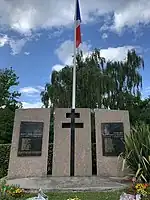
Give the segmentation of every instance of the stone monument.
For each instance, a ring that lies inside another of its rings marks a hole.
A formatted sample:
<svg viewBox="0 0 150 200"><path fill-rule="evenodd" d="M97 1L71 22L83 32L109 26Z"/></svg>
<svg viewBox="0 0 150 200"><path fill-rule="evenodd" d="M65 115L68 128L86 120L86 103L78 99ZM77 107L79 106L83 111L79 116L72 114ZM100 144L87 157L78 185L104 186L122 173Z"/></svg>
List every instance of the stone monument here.
<svg viewBox="0 0 150 200"><path fill-rule="evenodd" d="M124 141L125 135L130 133L130 130L129 115L128 111L117 110L113 110L97 109L95 112L95 119L96 137L96 141L97 161L97 176L108 176L106 177L115 176L121 176L125 175L121 172L121 164L118 160L118 156L124 151L124 146L125 148Z"/></svg>
<svg viewBox="0 0 150 200"><path fill-rule="evenodd" d="M55 108L54 135L53 150L52 173L52 177L66 177L73 176L88 177L92 176L92 143L93 143L91 135L91 110L87 108L77 108L72 113L70 108ZM48 148L49 144L50 108L40 108L38 109L20 109L16 110L10 156L9 164L8 177L9 179L13 178L30 177L38 177L47 176ZM97 176L122 176L120 163L118 161L118 155L124 151L124 139L126 134L129 134L130 130L129 115L128 111L115 110L95 109L95 120L96 140L96 148ZM75 130L72 135L72 125L74 126ZM72 124L72 118L74 121Z"/></svg>
<svg viewBox="0 0 150 200"><path fill-rule="evenodd" d="M90 109L82 108L76 108L75 113L75 141L72 142L76 145L71 146L71 112L70 114L71 109L67 108L57 108L55 111L54 135L53 161L52 170L52 176L72 176L71 173L72 167L74 167L74 172L73 176L92 176L92 164L91 143L91 113ZM74 155L70 155L73 154L70 152L74 152ZM76 149L71 149L71 147ZM73 165L70 164L73 163Z"/></svg>
<svg viewBox="0 0 150 200"><path fill-rule="evenodd" d="M48 108L40 108L36 109L20 109L16 110L14 122L14 124L12 140L11 148L10 157L9 163L8 178L33 177L37 176L38 177L47 175L47 165L48 153L49 137L50 115L50 109Z"/></svg>

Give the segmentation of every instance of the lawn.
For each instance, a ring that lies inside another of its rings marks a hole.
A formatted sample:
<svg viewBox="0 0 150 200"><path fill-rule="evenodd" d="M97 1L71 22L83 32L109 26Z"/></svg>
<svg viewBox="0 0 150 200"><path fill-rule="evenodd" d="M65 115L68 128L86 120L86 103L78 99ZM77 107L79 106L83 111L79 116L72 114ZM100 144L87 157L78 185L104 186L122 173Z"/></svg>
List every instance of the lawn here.
<svg viewBox="0 0 150 200"><path fill-rule="evenodd" d="M57 192L49 193L47 194L49 198L49 200L66 200L70 198L75 198L76 196L82 200L119 200L121 192L116 191L114 192L70 192L72 193L64 192L65 193ZM24 199L28 198L28 196L27 196L22 199Z"/></svg>

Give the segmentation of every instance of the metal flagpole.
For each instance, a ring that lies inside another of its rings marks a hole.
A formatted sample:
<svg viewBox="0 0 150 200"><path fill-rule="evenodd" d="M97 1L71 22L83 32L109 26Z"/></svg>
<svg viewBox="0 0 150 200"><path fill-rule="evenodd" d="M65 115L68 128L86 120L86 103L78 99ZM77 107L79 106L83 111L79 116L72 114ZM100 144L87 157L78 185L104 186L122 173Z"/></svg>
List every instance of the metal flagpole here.
<svg viewBox="0 0 150 200"><path fill-rule="evenodd" d="M75 166L75 108L76 104L75 106L76 100L76 17L77 13L76 15L77 7L77 0L75 0L75 8L74 29L74 50L73 67L73 76L72 93L72 100L71 117L71 136L70 147L71 145L70 152L70 176L74 176Z"/></svg>
<svg viewBox="0 0 150 200"><path fill-rule="evenodd" d="M74 18L75 16L74 21L74 51L73 66L73 78L72 93L72 109L75 109L76 104L75 106L76 100L76 16L77 12L76 14L77 4L77 0L75 0L75 14Z"/></svg>

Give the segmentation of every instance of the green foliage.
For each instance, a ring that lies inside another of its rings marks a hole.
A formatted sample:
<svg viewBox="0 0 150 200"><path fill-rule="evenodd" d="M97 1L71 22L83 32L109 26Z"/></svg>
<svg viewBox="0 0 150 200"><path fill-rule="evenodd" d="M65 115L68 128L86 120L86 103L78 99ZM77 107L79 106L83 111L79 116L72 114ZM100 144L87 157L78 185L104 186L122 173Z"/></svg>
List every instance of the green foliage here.
<svg viewBox="0 0 150 200"><path fill-rule="evenodd" d="M132 125L135 125L136 123L141 121L145 123L146 124L150 124L150 98L145 99L143 100L139 97L129 96L131 97L127 97L128 101L127 111L128 109L129 111L130 117L130 121Z"/></svg>
<svg viewBox="0 0 150 200"><path fill-rule="evenodd" d="M3 195L5 196L0 196L0 200L15 200L16 198L9 196L7 196Z"/></svg>
<svg viewBox="0 0 150 200"><path fill-rule="evenodd" d="M48 160L47 173L50 175L52 175L52 166L53 152L53 144L51 143L49 144L48 155Z"/></svg>
<svg viewBox="0 0 150 200"><path fill-rule="evenodd" d="M2 109L1 107L0 112L0 144L9 144L11 143L13 128L14 118L15 112L13 111L9 108L6 108Z"/></svg>
<svg viewBox="0 0 150 200"><path fill-rule="evenodd" d="M76 75L77 79L76 84L76 107L93 108L106 108L110 107L112 109L127 109L131 103L134 97L140 96L140 89L142 85L142 78L138 70L143 67L143 61L141 57L137 55L134 50L128 52L127 56L127 60L123 62L112 62L110 61L106 62L105 59L100 56L100 51L96 49L91 55L85 58L81 51L78 55L77 58ZM49 99L51 100L53 107L71 107L72 83L72 66L67 66L57 73L57 71L53 71L51 80L51 84L47 83L45 87L45 91L41 92L41 99L45 106L48 107ZM130 101L127 100L130 99Z"/></svg>
<svg viewBox="0 0 150 200"><path fill-rule="evenodd" d="M140 109L141 108L140 116L140 120L146 123L146 124L150 124L150 97L148 98L143 101L142 101L141 105Z"/></svg>
<svg viewBox="0 0 150 200"><path fill-rule="evenodd" d="M8 69L7 68L5 69L0 69L0 108L4 106L8 107L9 106L14 107L18 106L18 98L19 98L21 94L16 91L12 91L11 88L15 86L18 86L19 82L18 83L18 78L14 71L13 72L12 68Z"/></svg>
<svg viewBox="0 0 150 200"><path fill-rule="evenodd" d="M140 90L142 86L142 77L140 74L140 69L144 67L144 62L142 58L133 50L128 52L126 61L121 62L117 62L107 61L100 56L100 51L96 49L91 55L85 58L81 52L77 55L76 74L77 79L76 84L76 107L93 108L108 108L113 109L128 110L130 115L130 121L133 126L137 122L142 121L147 124L150 124L150 97L142 101ZM52 104L52 108L55 109L55 107L71 107L72 87L72 66L67 66L58 72L54 70L51 77L51 83L47 83L45 86L45 90L41 93L41 99L45 107L49 107L49 98ZM53 123L52 121L51 131L53 132ZM50 140L51 138L53 134L50 136Z"/></svg>
<svg viewBox="0 0 150 200"><path fill-rule="evenodd" d="M23 197L25 193L23 189L19 188L21 187L17 185L11 185L7 184L7 180L5 179L3 179L0 183L0 199L14 199L18 198Z"/></svg>
<svg viewBox="0 0 150 200"><path fill-rule="evenodd" d="M0 144L0 178L5 177L7 174L9 161L10 149L10 145L6 145L2 144L1 146Z"/></svg>
<svg viewBox="0 0 150 200"><path fill-rule="evenodd" d="M52 192L47 194L50 200L66 200L70 198L75 198L76 195L79 199L84 200L116 200L120 198L121 193L120 191L116 191L100 192L89 192L83 191L85 192Z"/></svg>
<svg viewBox="0 0 150 200"><path fill-rule="evenodd" d="M149 182L150 180L150 126L143 123L138 123L133 129L132 127L131 134L127 136L126 137L125 141L126 145L126 150L123 156L129 168L135 173L136 177L140 178L145 182Z"/></svg>
<svg viewBox="0 0 150 200"><path fill-rule="evenodd" d="M114 200L119 199L122 192L123 191L110 191L106 192L72 192L74 193L70 192L63 192L65 193L59 192L51 192L46 195L48 195L48 199L53 200L66 200L70 198L75 198L76 196L80 199L83 200L87 199L85 200L92 200L90 199L96 200L100 200L98 199L105 200ZM34 194L26 194L24 197L20 198L17 199L21 200L25 200L29 198L37 196ZM10 199L6 198L6 200L13 200L13 198ZM0 200L2 200L5 198L0 198Z"/></svg>
<svg viewBox="0 0 150 200"><path fill-rule="evenodd" d="M51 112L50 123L50 130L49 139L49 143L53 143L54 137L54 110L55 109L51 108Z"/></svg>
<svg viewBox="0 0 150 200"><path fill-rule="evenodd" d="M15 90L15 86L18 86L19 82L18 83L18 78L14 71L13 72L12 68L8 69L7 68L5 69L0 69L0 145L1 143L8 144L6 143L11 143L11 139L13 130L13 126L15 111L16 109L21 107L21 104L18 99L19 98L21 94L16 91Z"/></svg>

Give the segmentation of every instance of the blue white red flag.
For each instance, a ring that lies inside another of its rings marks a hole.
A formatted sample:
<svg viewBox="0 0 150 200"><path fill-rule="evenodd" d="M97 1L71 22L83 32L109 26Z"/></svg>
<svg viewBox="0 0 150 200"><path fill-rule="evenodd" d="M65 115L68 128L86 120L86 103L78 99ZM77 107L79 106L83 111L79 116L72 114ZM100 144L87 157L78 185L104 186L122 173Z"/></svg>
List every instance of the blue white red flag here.
<svg viewBox="0 0 150 200"><path fill-rule="evenodd" d="M80 11L79 0L75 0L77 1L76 4L76 16L75 14L76 18L75 21L76 19L76 48L78 48L82 41L81 40L81 31L80 27L81 19Z"/></svg>

